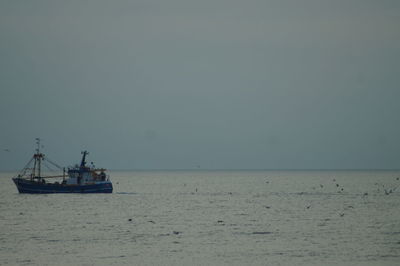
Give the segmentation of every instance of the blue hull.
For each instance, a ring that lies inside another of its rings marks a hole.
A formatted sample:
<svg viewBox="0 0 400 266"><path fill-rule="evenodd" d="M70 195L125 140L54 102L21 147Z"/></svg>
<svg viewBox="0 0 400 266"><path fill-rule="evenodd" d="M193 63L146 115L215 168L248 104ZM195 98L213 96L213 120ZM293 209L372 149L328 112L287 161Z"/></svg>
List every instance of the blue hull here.
<svg viewBox="0 0 400 266"><path fill-rule="evenodd" d="M19 193L44 194L53 193L112 193L113 187L111 182L104 182L95 184L75 185L60 184L48 183L41 183L20 178L13 178L13 180L18 189Z"/></svg>

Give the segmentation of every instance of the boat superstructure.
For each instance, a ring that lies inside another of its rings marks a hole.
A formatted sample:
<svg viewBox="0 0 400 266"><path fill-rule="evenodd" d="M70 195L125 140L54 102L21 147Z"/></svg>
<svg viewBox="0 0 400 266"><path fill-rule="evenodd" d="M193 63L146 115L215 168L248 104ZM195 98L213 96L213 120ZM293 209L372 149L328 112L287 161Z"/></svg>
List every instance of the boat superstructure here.
<svg viewBox="0 0 400 266"><path fill-rule="evenodd" d="M80 165L76 165L67 169L67 176L66 173L66 169L61 167L47 158L44 154L40 152L40 139L36 139L37 143L37 147L36 152L28 163L20 173L13 180L17 188L20 193L112 193L113 189L112 183L106 173L106 169L102 168L95 168L92 162L91 166L87 166L86 157L89 153L87 151L83 151ZM42 169L43 164L47 165L47 162L59 169L62 170L62 175L43 176ZM60 181L50 182L48 180L54 178Z"/></svg>

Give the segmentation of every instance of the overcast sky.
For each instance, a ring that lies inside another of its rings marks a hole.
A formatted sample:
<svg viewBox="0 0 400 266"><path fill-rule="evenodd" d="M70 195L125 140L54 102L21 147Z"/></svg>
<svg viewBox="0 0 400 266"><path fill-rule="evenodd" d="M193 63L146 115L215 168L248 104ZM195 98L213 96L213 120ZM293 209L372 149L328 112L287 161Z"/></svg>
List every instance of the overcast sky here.
<svg viewBox="0 0 400 266"><path fill-rule="evenodd" d="M400 168L400 0L291 0L204 0L56 1L12 1L0 0L0 170L12 170L22 168L35 150L35 137L43 138L44 152L58 164L69 165L80 160L80 151L87 149L98 166L115 169L273 169Z"/></svg>

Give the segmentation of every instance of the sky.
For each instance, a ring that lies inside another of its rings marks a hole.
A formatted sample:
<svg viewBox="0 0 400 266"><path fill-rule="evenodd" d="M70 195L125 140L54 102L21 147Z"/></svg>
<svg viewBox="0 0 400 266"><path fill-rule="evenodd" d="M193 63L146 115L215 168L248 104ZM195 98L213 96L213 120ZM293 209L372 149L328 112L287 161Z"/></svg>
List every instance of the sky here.
<svg viewBox="0 0 400 266"><path fill-rule="evenodd" d="M34 153L36 137L42 138L43 153L60 165L71 165L79 161L82 149L90 152L89 158L99 166L111 169L400 169L400 0L342 0L205 0L201 1L183 0L102 0L70 1L52 0L22 1L0 0L0 170L20 170Z"/></svg>

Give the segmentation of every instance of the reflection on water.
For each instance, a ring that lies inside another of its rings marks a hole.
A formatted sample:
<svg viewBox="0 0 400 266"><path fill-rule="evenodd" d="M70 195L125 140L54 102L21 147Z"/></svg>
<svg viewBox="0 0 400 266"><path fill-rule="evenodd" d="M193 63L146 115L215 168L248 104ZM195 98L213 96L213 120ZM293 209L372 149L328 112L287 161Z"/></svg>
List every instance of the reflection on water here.
<svg viewBox="0 0 400 266"><path fill-rule="evenodd" d="M95 195L84 194L32 195L18 194L9 174L2 173L0 179L0 265L194 265L400 265L400 183L398 179L400 172L389 171L132 171L128 172L112 172L115 193L108 195L101 194Z"/></svg>

